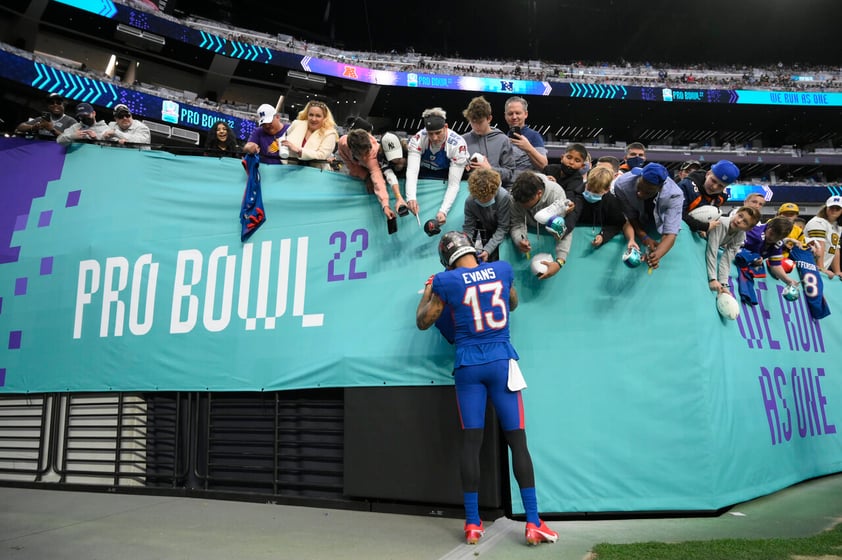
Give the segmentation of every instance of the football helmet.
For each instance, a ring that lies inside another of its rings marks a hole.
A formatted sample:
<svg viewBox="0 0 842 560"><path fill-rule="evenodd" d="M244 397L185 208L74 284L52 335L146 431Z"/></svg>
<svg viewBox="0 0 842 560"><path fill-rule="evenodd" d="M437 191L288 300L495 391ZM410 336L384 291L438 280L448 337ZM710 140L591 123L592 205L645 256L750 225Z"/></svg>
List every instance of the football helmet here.
<svg viewBox="0 0 842 560"><path fill-rule="evenodd" d="M441 231L440 227L438 223L435 219L431 219L426 222L423 227L424 231L428 236L432 237L440 233Z"/></svg>
<svg viewBox="0 0 842 560"><path fill-rule="evenodd" d="M783 290L783 296L786 300L791 301L795 301L800 298L800 293L797 286L791 284L786 286Z"/></svg>
<svg viewBox="0 0 842 560"><path fill-rule="evenodd" d="M451 231L442 235L439 245L439 254L442 265L449 269L461 256L469 253L476 255L477 251L472 242L464 232L456 231Z"/></svg>
<svg viewBox="0 0 842 560"><path fill-rule="evenodd" d="M643 256L639 250L633 247L628 247L627 251L623 254L622 258L623 262L627 267L631 268L635 268L641 264L643 260Z"/></svg>

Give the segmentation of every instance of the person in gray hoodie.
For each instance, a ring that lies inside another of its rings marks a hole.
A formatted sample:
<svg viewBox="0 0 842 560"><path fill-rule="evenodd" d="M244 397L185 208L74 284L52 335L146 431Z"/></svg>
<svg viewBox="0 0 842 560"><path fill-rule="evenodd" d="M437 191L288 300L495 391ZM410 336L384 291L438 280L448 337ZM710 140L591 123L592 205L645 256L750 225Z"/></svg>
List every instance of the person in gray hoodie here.
<svg viewBox="0 0 842 560"><path fill-rule="evenodd" d="M463 135L468 148L469 162L466 168L467 172L482 168L492 169L500 175L504 189L510 189L515 179L515 159L511 143L505 133L491 125L492 115L491 105L484 97L480 96L472 99L467 108L463 112L463 116L469 121L472 131Z"/></svg>
<svg viewBox="0 0 842 560"><path fill-rule="evenodd" d="M464 222L462 230L474 241L480 262L489 262L499 260L499 246L508 234L510 229L511 209L511 195L501 186L499 173L491 169L479 169L471 173L468 182L469 195L464 202Z"/></svg>
<svg viewBox="0 0 842 560"><path fill-rule="evenodd" d="M56 141L62 145L67 146L74 142L88 142L102 140L103 133L108 129L108 125L103 121L96 121L96 112L90 104L84 102L78 104L76 110L76 118L78 122L68 127L57 137Z"/></svg>

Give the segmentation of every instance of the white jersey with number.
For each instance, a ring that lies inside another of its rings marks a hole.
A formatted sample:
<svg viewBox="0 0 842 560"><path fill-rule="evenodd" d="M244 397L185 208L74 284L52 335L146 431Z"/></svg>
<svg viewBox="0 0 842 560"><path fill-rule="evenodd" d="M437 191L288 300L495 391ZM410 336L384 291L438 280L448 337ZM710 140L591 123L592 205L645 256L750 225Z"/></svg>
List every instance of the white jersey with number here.
<svg viewBox="0 0 842 560"><path fill-rule="evenodd" d="M406 179L406 201L416 200L418 178L438 178L447 180L448 186L441 206L439 211L447 214L456 198L464 169L468 162L467 146L464 139L457 133L449 129L447 137L441 146L435 148L431 147L427 131L423 129L411 138L408 144L408 149Z"/></svg>
<svg viewBox="0 0 842 560"><path fill-rule="evenodd" d="M829 269L832 261L840 246L840 237L842 234L842 226L832 224L826 219L816 216L809 220L805 226L804 231L805 242L809 242L815 240L821 241L824 245L824 260L822 264L823 268Z"/></svg>

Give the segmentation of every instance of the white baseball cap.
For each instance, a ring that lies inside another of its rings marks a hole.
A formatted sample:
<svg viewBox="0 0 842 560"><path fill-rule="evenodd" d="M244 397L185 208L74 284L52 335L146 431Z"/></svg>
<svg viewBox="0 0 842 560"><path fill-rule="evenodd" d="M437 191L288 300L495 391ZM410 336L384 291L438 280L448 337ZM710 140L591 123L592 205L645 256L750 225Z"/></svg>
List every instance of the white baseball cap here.
<svg viewBox="0 0 842 560"><path fill-rule="evenodd" d="M394 133L387 132L382 135L381 142L382 147L387 160L390 161L404 157L403 156L403 152L399 138Z"/></svg>
<svg viewBox="0 0 842 560"><path fill-rule="evenodd" d="M826 204L827 207L835 206L840 207L842 207L842 196L838 195L834 195L827 199Z"/></svg>
<svg viewBox="0 0 842 560"><path fill-rule="evenodd" d="M276 113L274 107L268 104L262 104L258 109L257 113L258 117L258 124L260 125L270 123L272 122L274 118Z"/></svg>

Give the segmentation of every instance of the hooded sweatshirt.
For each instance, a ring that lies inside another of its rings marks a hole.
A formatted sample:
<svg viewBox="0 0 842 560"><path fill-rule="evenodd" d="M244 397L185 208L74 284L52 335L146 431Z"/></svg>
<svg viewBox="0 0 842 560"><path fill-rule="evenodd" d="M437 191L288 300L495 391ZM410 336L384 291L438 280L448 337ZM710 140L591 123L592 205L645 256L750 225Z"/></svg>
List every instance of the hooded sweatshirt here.
<svg viewBox="0 0 842 560"><path fill-rule="evenodd" d="M511 143L506 135L498 129L492 127L489 133L483 136L477 135L472 131L463 135L467 145L469 156L478 152L485 156L488 162L494 170L500 174L503 186L509 191L515 178L515 159Z"/></svg>

